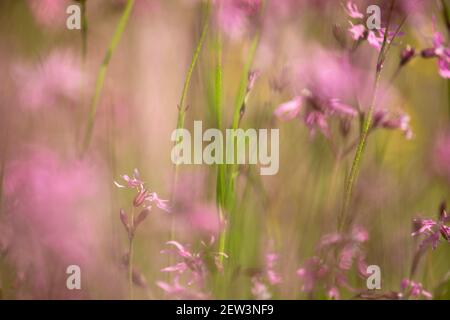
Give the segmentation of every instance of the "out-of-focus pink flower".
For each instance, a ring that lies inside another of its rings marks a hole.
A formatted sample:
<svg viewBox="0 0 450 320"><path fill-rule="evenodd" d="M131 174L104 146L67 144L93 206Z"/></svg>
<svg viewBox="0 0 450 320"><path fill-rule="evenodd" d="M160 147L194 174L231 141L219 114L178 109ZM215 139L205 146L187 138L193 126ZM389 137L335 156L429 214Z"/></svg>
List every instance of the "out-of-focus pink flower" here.
<svg viewBox="0 0 450 320"><path fill-rule="evenodd" d="M379 51L381 50L382 45L383 41L383 37L380 36L375 33L376 32L371 31L369 32L368 33L367 40L370 45Z"/></svg>
<svg viewBox="0 0 450 320"><path fill-rule="evenodd" d="M67 276L64 272L69 265L78 264L86 275L93 271L96 263L101 260L102 225L104 221L100 213L104 211L98 200L102 191L100 183L102 179L100 167L87 160L82 161L75 158L62 157L47 148L30 148L24 151L23 156L12 160L7 166L4 179L5 215L1 224L7 227L11 232L7 240L7 259L16 269L18 273L24 274L24 282L18 289L29 298L57 298L82 296L83 292L68 291L64 285L60 287L52 285L56 283L64 283Z"/></svg>
<svg viewBox="0 0 450 320"><path fill-rule="evenodd" d="M440 241L440 236L446 241L450 243L450 227L446 225L450 221L450 217L446 211L445 205L443 204L440 209L438 220L417 218L413 220L413 224L414 230L411 235L414 236L423 235L425 238L421 244L422 249L423 248L429 245L435 250Z"/></svg>
<svg viewBox="0 0 450 320"><path fill-rule="evenodd" d="M180 275L184 273L185 271L190 270L192 276L189 281L188 285L195 283L203 283L204 277L206 270L203 259L199 253L192 253L188 250L182 245L178 242L174 241L170 241L166 243L175 247L175 251L171 250L162 250L161 253L168 253L173 252L181 258L182 258L182 262L176 264L162 269L161 272L174 272Z"/></svg>
<svg viewBox="0 0 450 320"><path fill-rule="evenodd" d="M178 275L174 277L172 284L162 281L156 281L157 286L167 293L169 296L181 299L186 299L203 300L208 298L208 295L207 295L192 288L188 288L180 284L180 280Z"/></svg>
<svg viewBox="0 0 450 320"><path fill-rule="evenodd" d="M340 298L340 293L337 287L332 287L327 291L327 295L329 299L334 300L339 300Z"/></svg>
<svg viewBox="0 0 450 320"><path fill-rule="evenodd" d="M216 1L217 9L217 21L220 28L230 37L236 39L242 37L252 26L259 10L261 6L261 0L229 0L225 1Z"/></svg>
<svg viewBox="0 0 450 320"><path fill-rule="evenodd" d="M271 298L272 296L268 289L266 285L260 281L258 277L252 277L251 282L252 280L252 286L251 290L252 294L256 299L261 300L267 300Z"/></svg>
<svg viewBox="0 0 450 320"><path fill-rule="evenodd" d="M356 19L357 23L355 24L351 21L349 21L351 27L348 30L350 33L353 40L357 41L362 40L366 40L373 47L379 51L381 50L384 39L386 28L381 28L377 30L372 30L367 28L364 20L363 22L364 14L359 11L356 5L353 1L347 1L346 5L345 10L348 16L353 19ZM388 43L392 41L396 33L391 31L387 35L386 41Z"/></svg>
<svg viewBox="0 0 450 320"><path fill-rule="evenodd" d="M379 127L392 130L399 130L404 134L405 138L409 140L413 138L413 132L410 125L410 117L405 113L401 113L389 112L383 109L380 109L375 111L373 119L373 124L371 125L375 128Z"/></svg>
<svg viewBox="0 0 450 320"><path fill-rule="evenodd" d="M358 19L362 19L364 16L365 15L361 12L359 10L356 4L352 1L347 1L345 8L347 13L351 18Z"/></svg>
<svg viewBox="0 0 450 320"><path fill-rule="evenodd" d="M291 100L280 105L275 109L274 114L277 117L283 120L291 120L296 117L297 117L301 109L302 103L302 97L300 96L296 96L298 97L295 97Z"/></svg>
<svg viewBox="0 0 450 320"><path fill-rule="evenodd" d="M255 298L261 300L270 299L272 296L269 287L279 285L282 281L280 274L276 270L276 265L279 258L278 254L270 252L265 255L265 263L260 272L252 277L252 293Z"/></svg>
<svg viewBox="0 0 450 320"><path fill-rule="evenodd" d="M205 258L209 255L213 258L220 256L228 257L225 253L217 252L210 252L209 250L214 242L214 238L212 238L209 244L202 243L205 250L197 253L192 252L180 243L176 241L170 241L166 244L175 247L175 250L171 249L162 250L161 253L173 253L179 256L182 260L182 261L171 266L162 269L161 272L173 272L179 275L183 275L186 271L190 271L190 275L188 285L196 284L202 286L207 272L207 267L205 263ZM219 270L221 268L218 266Z"/></svg>
<svg viewBox="0 0 450 320"><path fill-rule="evenodd" d="M275 270L276 262L277 262L279 258L278 254L274 253L268 253L266 256L266 273L268 281L271 285L275 285L281 283L282 281L281 276Z"/></svg>
<svg viewBox="0 0 450 320"><path fill-rule="evenodd" d="M357 41L364 38L366 30L366 27L362 24L357 24L355 25L351 22L349 22L351 26L349 29L349 31L353 40Z"/></svg>
<svg viewBox="0 0 450 320"><path fill-rule="evenodd" d="M208 237L215 236L221 231L225 224L225 222L220 219L216 204L204 199L206 192L203 181L204 177L198 174L188 174L181 176L176 186L173 209L174 215L181 229L193 234L192 231L195 231L195 234Z"/></svg>
<svg viewBox="0 0 450 320"><path fill-rule="evenodd" d="M84 76L81 70L81 65L75 57L70 51L54 51L47 57L39 65L32 67L25 64L16 65L13 70L13 74L17 87L19 87L19 97L21 105L25 108L36 110L43 107L49 107L56 106L60 103L66 101L73 103L78 101L81 93Z"/></svg>
<svg viewBox="0 0 450 320"><path fill-rule="evenodd" d="M316 256L314 256L308 259L307 259L303 266L297 270L297 276L301 279L302 283L301 291L310 293L313 292L315 288L317 283L321 282L323 280L328 276L329 272L329 268L322 259Z"/></svg>
<svg viewBox="0 0 450 320"><path fill-rule="evenodd" d="M357 111L352 107L348 105L343 103L338 99L336 98L331 98L329 102L330 113L332 114L336 114L345 115L353 117L357 116Z"/></svg>
<svg viewBox="0 0 450 320"><path fill-rule="evenodd" d="M450 78L450 49L442 33L437 31L436 22L433 16L433 30L434 30L432 43L433 45L432 47L421 50L421 56L424 58L437 58L438 68L440 76L447 79Z"/></svg>
<svg viewBox="0 0 450 320"><path fill-rule="evenodd" d="M320 239L317 251L317 255L307 259L302 268L297 269L297 274L302 282L302 291L312 294L321 290L325 290L330 299L339 299L340 295L340 289L344 288L351 291L355 291L348 282L347 275L354 265L360 277L366 277L366 270L365 257L360 245L368 240L368 235L366 230L360 227L356 226L347 234L332 233L325 235Z"/></svg>
<svg viewBox="0 0 450 320"><path fill-rule="evenodd" d="M67 16L66 9L72 2L65 0L28 0L29 5L32 13L34 17L38 23L47 27L60 28L63 24Z"/></svg>
<svg viewBox="0 0 450 320"><path fill-rule="evenodd" d="M166 267L161 270L163 272L169 272L175 275L173 285L163 282L157 282L158 286L160 287L169 294L177 296L193 295L195 299L201 296L206 297L202 292L204 292L205 280L209 271L206 261L210 259L214 260L217 270L215 270L221 272L222 268L221 262L217 258L221 256L228 258L227 254L220 252L215 252L211 251L215 239L212 237L208 244L202 242L203 250L199 252L193 252L183 245L176 241L170 241L166 243L173 248L162 250L161 253L172 253L181 258L181 261L173 265ZM186 277L187 285L191 290L187 290L184 286L180 285L179 281L182 276Z"/></svg>
<svg viewBox="0 0 450 320"><path fill-rule="evenodd" d="M311 134L314 135L317 128L325 137L330 137L329 125L328 122L330 117L334 115L341 117L354 117L357 115L357 111L348 105L341 102L340 99L335 98L325 99L319 96L315 96L308 90L306 89L302 91L302 96L295 97L290 101L284 103L277 107L274 112L275 116L282 120L290 120L299 116L301 109L305 110L303 117L305 125L307 126Z"/></svg>
<svg viewBox="0 0 450 320"><path fill-rule="evenodd" d="M403 293L403 295L407 297L420 298L422 297L426 299L432 299L432 295L430 292L423 289L423 285L421 283L417 282L407 279L403 279L401 282L401 289Z"/></svg>

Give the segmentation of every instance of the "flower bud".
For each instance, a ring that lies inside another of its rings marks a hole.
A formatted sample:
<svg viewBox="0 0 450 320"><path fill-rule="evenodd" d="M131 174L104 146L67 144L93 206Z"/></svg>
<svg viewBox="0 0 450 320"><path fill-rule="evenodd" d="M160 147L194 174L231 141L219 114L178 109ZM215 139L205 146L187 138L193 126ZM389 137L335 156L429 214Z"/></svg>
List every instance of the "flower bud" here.
<svg viewBox="0 0 450 320"><path fill-rule="evenodd" d="M421 56L424 58L432 58L436 57L436 52L435 48L428 48L421 51Z"/></svg>
<svg viewBox="0 0 450 320"><path fill-rule="evenodd" d="M150 211L149 209L145 209L140 212L140 213L134 221L134 228L138 228L137 227L141 222L145 220L145 218L149 215Z"/></svg>
<svg viewBox="0 0 450 320"><path fill-rule="evenodd" d="M149 194L149 192L147 190L143 189L139 191L139 192L136 196L133 201L133 205L136 207L140 207L144 202L148 196Z"/></svg>
<svg viewBox="0 0 450 320"><path fill-rule="evenodd" d="M120 219L126 230L128 232L130 227L129 225L128 218L126 212L122 209L120 209L120 214L119 212Z"/></svg>
<svg viewBox="0 0 450 320"><path fill-rule="evenodd" d="M407 64L415 55L415 49L409 45L401 51L400 58L401 58L400 62L400 66L403 66Z"/></svg>

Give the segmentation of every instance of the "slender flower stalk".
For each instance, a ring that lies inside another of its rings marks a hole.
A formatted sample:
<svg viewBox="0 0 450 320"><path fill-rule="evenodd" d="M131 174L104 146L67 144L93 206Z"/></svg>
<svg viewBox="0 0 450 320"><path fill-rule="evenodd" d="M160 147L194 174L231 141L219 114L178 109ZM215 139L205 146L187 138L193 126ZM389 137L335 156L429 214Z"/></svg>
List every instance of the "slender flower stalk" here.
<svg viewBox="0 0 450 320"><path fill-rule="evenodd" d="M132 207L131 212L131 216L129 228L128 233L129 244L128 261L128 278L129 292L129 296L130 300L134 300L133 285L133 249L134 233L133 231L135 227L134 224L134 207Z"/></svg>
<svg viewBox="0 0 450 320"><path fill-rule="evenodd" d="M441 0L441 4L443 9L443 14L444 20L447 28L447 32L450 36L450 11L447 4L445 0ZM450 118L450 79L447 79L447 96L448 110L449 120Z"/></svg>
<svg viewBox="0 0 450 320"><path fill-rule="evenodd" d="M133 289L134 284L141 284L146 282L140 278L142 277L133 266L134 236L139 225L146 219L150 212L153 204L154 205L167 212L171 211L167 200L160 199L156 193L151 191L145 187L145 183L141 180L139 172L136 168L132 176L124 175L122 177L126 184L122 184L114 181L114 184L119 188L124 188L133 189L137 191L132 203L130 216L127 214L124 209L120 209L119 213L119 217L128 235L128 250L125 261L127 266L128 281L129 289L129 299L132 300L134 298ZM139 214L135 217L135 208L142 208Z"/></svg>
<svg viewBox="0 0 450 320"><path fill-rule="evenodd" d="M81 44L82 51L81 49L82 54L83 62L85 61L87 53L87 39L88 23L86 10L87 8L86 4L87 0L80 0L81 16L81 40L82 46Z"/></svg>
<svg viewBox="0 0 450 320"><path fill-rule="evenodd" d="M125 7L115 31L111 40L108 48L105 54L97 76L95 87L94 95L92 99L88 120L83 142L82 150L82 154L86 151L91 141L95 118L103 87L109 63L114 52L121 38L127 24L134 4L134 0L128 0Z"/></svg>
<svg viewBox="0 0 450 320"><path fill-rule="evenodd" d="M372 124L374 110L377 100L377 98L383 65L384 61L392 43L398 34L406 18L403 21L398 27L389 43L388 41L388 37L392 11L396 0L391 1L391 8L389 14L386 30L384 33L384 37L377 61L373 92L372 99L366 116L364 120L359 142L356 151L355 155L346 184L345 188L343 205L338 220L338 230L341 231L346 227L346 217L352 195L353 188L358 176L360 166L362 157L366 144L368 134Z"/></svg>

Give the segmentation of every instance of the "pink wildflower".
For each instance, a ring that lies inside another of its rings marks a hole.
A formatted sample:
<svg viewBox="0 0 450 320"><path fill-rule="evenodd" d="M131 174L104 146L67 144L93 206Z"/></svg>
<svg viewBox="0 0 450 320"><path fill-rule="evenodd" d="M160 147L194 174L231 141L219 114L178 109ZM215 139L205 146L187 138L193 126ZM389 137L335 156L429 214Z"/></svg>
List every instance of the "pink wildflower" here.
<svg viewBox="0 0 450 320"><path fill-rule="evenodd" d="M125 188L136 189L138 193L137 194L133 202L134 206L138 207L142 205L146 208L151 209L153 203L159 208L169 213L171 210L167 200L160 199L158 195L154 192L151 192L144 187L145 183L140 177L139 171L136 169L134 169L132 177L126 175L122 175L122 178L125 182L125 184L121 184L115 181L114 180L114 184L119 188Z"/></svg>
<svg viewBox="0 0 450 320"><path fill-rule="evenodd" d="M78 290L70 291L63 287L52 286L53 283L63 283L67 277L65 271L68 265L75 264L80 266L87 276L96 270L93 262L106 261L102 254L102 246L103 236L102 229L107 217L100 214L105 211L98 199L106 189L97 182L104 180L100 169L92 161L66 157L62 157L53 151L45 148L30 148L25 150L23 157L14 158L7 164L4 180L4 218L0 225L8 230L4 244L7 254L5 258L24 276L19 288L19 297L28 298L56 298L81 297L85 293ZM48 264L48 257L52 257L52 269ZM101 273L105 272L102 268Z"/></svg>
<svg viewBox="0 0 450 320"><path fill-rule="evenodd" d="M61 27L67 16L66 12L66 8L70 5L70 1L62 0L28 0L29 5L32 13L37 22L47 27L52 27L54 28Z"/></svg>
<svg viewBox="0 0 450 320"><path fill-rule="evenodd" d="M217 19L219 27L230 37L236 39L242 37L252 26L261 6L261 0L229 0L227 1L218 1Z"/></svg>
<svg viewBox="0 0 450 320"><path fill-rule="evenodd" d="M319 96L314 96L309 90L305 89L300 97L296 97L290 101L282 104L276 108L273 114L282 120L290 120L299 116L301 109L304 109L303 118L305 124L308 128L311 134L314 135L317 129L326 137L330 137L329 124L329 118L334 115L335 115L341 118L350 117L354 117L357 115L357 111L348 105L343 103L338 98L324 99Z"/></svg>
<svg viewBox="0 0 450 320"><path fill-rule="evenodd" d="M408 279L404 279L401 283L401 288L404 295L404 296L409 297L418 298L422 297L426 299L432 299L432 294L428 291L424 290L422 284Z"/></svg>
<svg viewBox="0 0 450 320"><path fill-rule="evenodd" d="M440 236L446 241L450 243L450 227L446 225L450 221L450 217L446 211L445 204L442 204L440 210L438 220L417 218L413 220L414 230L411 235L414 236L423 235L425 238L421 244L421 247L425 247L429 245L435 250L440 241Z"/></svg>
<svg viewBox="0 0 450 320"><path fill-rule="evenodd" d="M350 291L354 291L347 279L349 270L354 266L361 277L366 277L366 269L365 258L360 245L368 240L368 236L367 231L359 227L355 227L348 235L343 235L335 233L324 235L319 242L317 255L307 259L302 268L297 270L297 274L302 281L302 291L306 292L312 295L313 293L325 289L330 299L339 299L340 295L340 289L345 288Z"/></svg>
<svg viewBox="0 0 450 320"><path fill-rule="evenodd" d="M13 74L16 81L16 85L21 88L19 97L22 107L35 110L45 107L51 107L56 105L62 101L67 101L73 103L78 100L82 89L83 75L81 71L81 66L76 58L68 51L55 51L45 58L42 63L35 67L31 67L24 64L16 66L13 70Z"/></svg>
<svg viewBox="0 0 450 320"><path fill-rule="evenodd" d="M345 8L347 13L351 18L358 19L363 19L364 15L362 12L360 12L356 4L352 1L347 1L346 6Z"/></svg>

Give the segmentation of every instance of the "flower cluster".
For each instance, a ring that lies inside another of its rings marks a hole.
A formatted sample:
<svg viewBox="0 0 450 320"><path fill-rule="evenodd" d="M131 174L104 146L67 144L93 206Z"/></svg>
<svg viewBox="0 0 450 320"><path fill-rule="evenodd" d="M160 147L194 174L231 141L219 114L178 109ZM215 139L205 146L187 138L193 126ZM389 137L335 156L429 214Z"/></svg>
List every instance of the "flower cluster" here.
<svg viewBox="0 0 450 320"><path fill-rule="evenodd" d="M262 271L252 277L252 287L251 291L254 297L259 300L266 300L271 298L272 296L268 287L268 285L272 286L280 284L282 281L280 274L275 270L277 262L279 258L278 254L274 253L268 253L265 257L265 265Z"/></svg>
<svg viewBox="0 0 450 320"><path fill-rule="evenodd" d="M349 291L355 291L348 281L348 273L351 268L355 266L360 276L365 278L367 267L365 261L365 256L360 246L369 239L367 231L359 227L355 227L350 234L345 235L337 233L328 234L323 236L320 241L317 250L317 255L307 259L303 266L297 270L297 274L300 278L302 282L302 291L307 293L312 297L324 290L329 299L339 299L341 296L341 289L345 289Z"/></svg>
<svg viewBox="0 0 450 320"><path fill-rule="evenodd" d="M427 59L436 59L437 62L439 75L443 78L448 79L450 78L450 48L447 41L442 33L436 30L435 22L433 23L434 27L432 28L434 29L432 37L432 46L421 50L420 53L420 57ZM419 56L414 48L409 45L402 50L400 58L400 66L403 66L415 57Z"/></svg>
<svg viewBox="0 0 450 320"><path fill-rule="evenodd" d="M416 236L423 235L424 239L421 244L421 247L424 248L430 246L434 249L436 249L440 241L441 237L446 241L450 243L450 227L446 225L450 221L450 217L447 213L445 204L444 203L440 206L439 215L437 220L430 219L416 218L413 220L413 224L414 230L411 236Z"/></svg>
<svg viewBox="0 0 450 320"><path fill-rule="evenodd" d="M402 296L407 298L411 297L417 299L423 297L426 299L432 299L432 294L428 291L424 290L422 284L408 279L404 279L401 283Z"/></svg>
<svg viewBox="0 0 450 320"><path fill-rule="evenodd" d="M386 29L382 28L373 30L367 28L364 20L365 16L358 8L356 4L352 1L347 1L345 8L347 14L351 18L356 20L355 25L353 21L349 21L350 25L349 31L353 40L357 41L361 41L365 40L374 48L378 51L382 51L381 50L384 40ZM386 41L388 42L392 41L395 33L390 31L389 30Z"/></svg>
<svg viewBox="0 0 450 320"><path fill-rule="evenodd" d="M220 252L214 252L211 249L215 242L214 236L209 243L201 242L202 248L201 252L194 252L188 249L188 246L185 246L176 241L170 241L166 243L173 248L162 250L161 253L169 253L179 257L182 260L173 265L164 268L160 271L174 274L172 284L159 280L156 284L168 294L174 297L181 298L206 298L208 295L204 293L205 281L209 271L214 267L217 271L221 272L223 268L222 265L222 258L228 258L227 254ZM181 276L185 276L186 286L180 284Z"/></svg>
<svg viewBox="0 0 450 320"><path fill-rule="evenodd" d="M331 134L330 132L329 125L330 117L336 116L342 119L355 117L358 113L355 109L336 98L325 98L315 95L310 91L304 88L302 95L294 97L293 99L278 106L274 112L274 115L281 120L290 120L301 117L313 136L318 129L325 137L329 138Z"/></svg>

